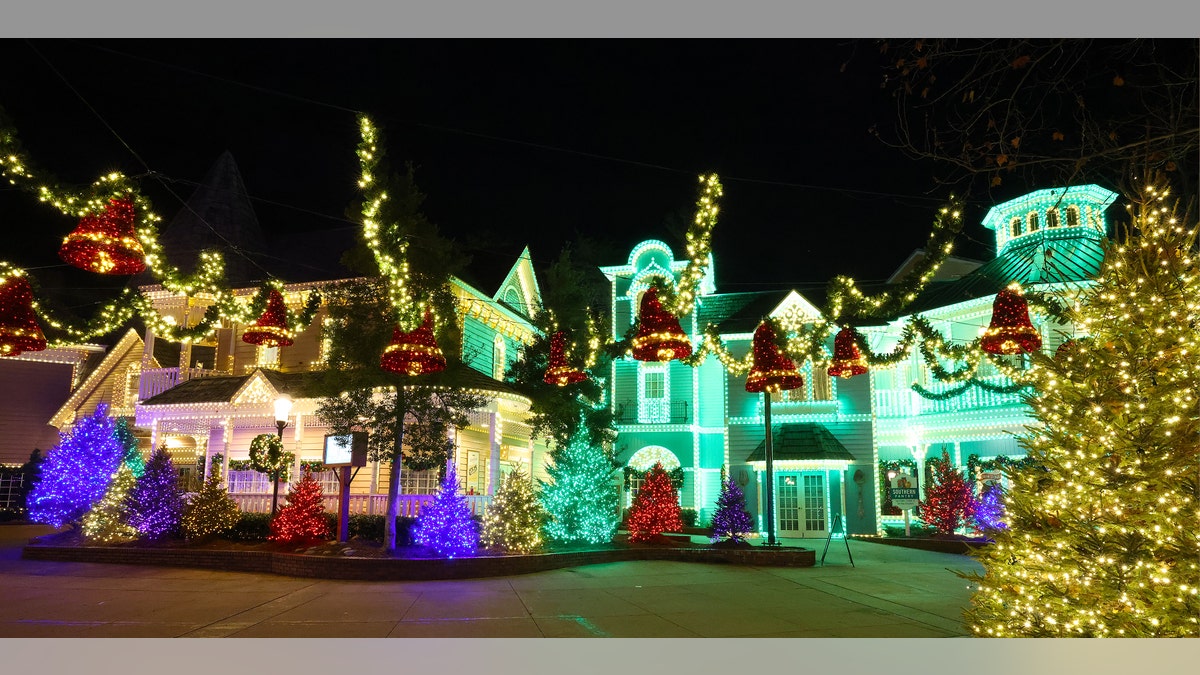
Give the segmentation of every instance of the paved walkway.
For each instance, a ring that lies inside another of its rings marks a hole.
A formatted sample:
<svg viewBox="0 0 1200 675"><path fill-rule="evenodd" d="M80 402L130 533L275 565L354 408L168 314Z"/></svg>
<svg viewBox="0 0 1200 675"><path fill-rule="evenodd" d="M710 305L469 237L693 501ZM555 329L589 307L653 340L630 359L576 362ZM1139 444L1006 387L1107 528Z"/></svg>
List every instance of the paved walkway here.
<svg viewBox="0 0 1200 675"><path fill-rule="evenodd" d="M609 563L516 576L472 580L399 582L330 581L222 571L21 560L20 548L29 538L49 531L39 526L3 525L0 536L0 637L899 637L965 637L961 614L971 595L966 583L949 570L981 570L970 557L853 541L849 544L857 567L851 568L841 541L831 545L824 568L779 568L657 561ZM784 544L815 548L819 559L825 540L782 540Z"/></svg>

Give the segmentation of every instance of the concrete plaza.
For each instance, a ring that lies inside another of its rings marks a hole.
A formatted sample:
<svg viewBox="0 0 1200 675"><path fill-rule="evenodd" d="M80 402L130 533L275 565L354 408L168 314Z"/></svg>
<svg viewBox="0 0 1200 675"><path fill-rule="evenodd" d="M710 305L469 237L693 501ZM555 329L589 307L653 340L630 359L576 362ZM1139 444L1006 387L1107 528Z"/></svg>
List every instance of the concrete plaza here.
<svg viewBox="0 0 1200 675"><path fill-rule="evenodd" d="M851 567L843 543L832 543L824 567L787 568L656 561L608 563L515 576L464 580L396 582L335 581L234 572L158 567L21 560L21 547L32 537L50 531L41 526L3 525L0 536L0 637L803 637L954 637L968 634L960 618L971 594L966 582L950 570L982 571L970 557L854 541L849 543L856 567ZM784 544L815 548L819 559L825 540L783 540Z"/></svg>

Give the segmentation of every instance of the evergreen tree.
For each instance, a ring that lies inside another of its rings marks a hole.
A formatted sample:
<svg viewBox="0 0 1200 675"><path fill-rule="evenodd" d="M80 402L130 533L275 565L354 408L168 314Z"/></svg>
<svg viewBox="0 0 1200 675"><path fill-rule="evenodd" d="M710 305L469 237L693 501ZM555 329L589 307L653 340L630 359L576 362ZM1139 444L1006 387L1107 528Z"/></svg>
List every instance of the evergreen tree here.
<svg viewBox="0 0 1200 675"><path fill-rule="evenodd" d="M127 418L122 417L117 419L114 425L114 433L124 449L123 461L129 466L135 478L140 479L145 471L145 462L141 453L138 440L134 435Z"/></svg>
<svg viewBox="0 0 1200 675"><path fill-rule="evenodd" d="M670 478L660 463L656 463L647 474L638 492L629 514L628 525L630 542L652 541L664 532L679 532L683 527L678 496L672 486Z"/></svg>
<svg viewBox="0 0 1200 675"><path fill-rule="evenodd" d="M507 475L494 495L484 515L481 542L482 546L507 552L528 553L540 549L542 544L542 530L545 523L546 514L534 490L529 476L517 469Z"/></svg>
<svg viewBox="0 0 1200 675"><path fill-rule="evenodd" d="M717 500L717 508L712 517L712 540L725 539L740 542L744 541L743 535L754 530L754 522L751 515L746 509L744 492L734 479L730 478L722 483L722 488Z"/></svg>
<svg viewBox="0 0 1200 675"><path fill-rule="evenodd" d="M976 529L985 533L995 530L1004 529L1008 526L1003 522L1004 514L1003 500L1004 492L1000 484L990 483L984 487L976 504L974 519Z"/></svg>
<svg viewBox="0 0 1200 675"><path fill-rule="evenodd" d="M986 573L966 576L979 584L966 618L974 633L987 637L1195 637L1200 635L1200 599L1196 592L1200 571L1197 531L1198 464L1200 353L1200 271L1196 262L1196 222L1163 205L1165 196L1151 190L1135 209L1123 243L1107 245L1105 263L1095 284L1069 299L1067 318L1093 338L1078 345L1069 358L1034 357L1034 366L1041 376L1037 394L1030 400L1036 420L1018 440L1028 452L1029 466L1016 465L1006 499L1008 529L994 532L995 544L975 551Z"/></svg>
<svg viewBox="0 0 1200 675"><path fill-rule="evenodd" d="M610 452L603 447L590 444L584 431L571 439L567 445L558 447L551 452L546 471L551 480L541 484L541 502L551 518L546 525L546 535L553 540L563 542L605 543L611 541L619 522L619 488L612 478L616 467Z"/></svg>
<svg viewBox="0 0 1200 675"><path fill-rule="evenodd" d="M29 511L32 520L58 527L69 523L75 525L105 494L111 480L125 454L125 449L115 435L113 422L107 415L107 404L100 404L92 415L79 421L68 433L62 435L59 443L49 451L42 465L40 477L28 496Z"/></svg>
<svg viewBox="0 0 1200 675"><path fill-rule="evenodd" d="M270 522L271 531L270 540L293 543L310 543L323 540L329 537L328 523L325 514L322 489L310 470L306 468L300 481L292 486L287 497L287 502Z"/></svg>
<svg viewBox="0 0 1200 675"><path fill-rule="evenodd" d="M143 537L156 538L175 533L179 527L184 505L178 486L178 473L166 449L160 446L145 465L143 474L137 481L129 497L129 523Z"/></svg>
<svg viewBox="0 0 1200 675"><path fill-rule="evenodd" d="M201 489L183 509L180 525L183 535L188 539L197 539L227 531L237 524L241 514L240 510L225 488L220 485L220 472L215 470L210 472Z"/></svg>
<svg viewBox="0 0 1200 675"><path fill-rule="evenodd" d="M128 498L137 481L128 465L122 462L115 473L103 498L82 519L82 530L85 537L107 543L132 540L137 537L137 531L128 522L129 509Z"/></svg>
<svg viewBox="0 0 1200 675"><path fill-rule="evenodd" d="M433 501L424 505L420 511L412 533L414 543L432 548L440 555L449 558L473 554L477 548L478 536L466 497L458 494L458 482L455 468L451 462L447 466L440 490Z"/></svg>
<svg viewBox="0 0 1200 675"><path fill-rule="evenodd" d="M916 513L925 523L931 526L940 534L952 534L961 527L971 522L976 508L976 503L970 486L957 468L953 466L947 451L943 449L941 458L934 462L932 480L926 491L926 499L917 505Z"/></svg>

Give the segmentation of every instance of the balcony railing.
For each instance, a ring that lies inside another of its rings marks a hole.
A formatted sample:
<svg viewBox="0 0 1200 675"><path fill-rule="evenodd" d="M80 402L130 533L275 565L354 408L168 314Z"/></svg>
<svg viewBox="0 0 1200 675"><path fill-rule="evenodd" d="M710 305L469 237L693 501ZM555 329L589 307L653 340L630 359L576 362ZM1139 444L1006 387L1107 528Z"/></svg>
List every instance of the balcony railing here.
<svg viewBox="0 0 1200 675"><path fill-rule="evenodd" d="M882 389L875 392L875 409L877 417L907 417L922 414L933 414L949 412L957 412L1021 404L1024 391L1010 394L998 393L979 387L971 387L959 395L943 400L926 399L910 389ZM978 378L986 383L997 386L1010 386L1012 381L1002 375L992 375ZM957 384L940 384L927 388L937 393L962 386Z"/></svg>
<svg viewBox="0 0 1200 675"><path fill-rule="evenodd" d="M676 400L670 402L665 415L652 420L645 420L644 423L669 424L687 424L691 422L689 402L685 400ZM639 405L633 401L624 401L616 405L614 413L614 422L618 424L639 424Z"/></svg>
<svg viewBox="0 0 1200 675"><path fill-rule="evenodd" d="M146 369L141 371L138 390L138 400L142 401L168 390L187 380L202 377L224 375L228 374L221 371L198 368L181 369L175 368Z"/></svg>

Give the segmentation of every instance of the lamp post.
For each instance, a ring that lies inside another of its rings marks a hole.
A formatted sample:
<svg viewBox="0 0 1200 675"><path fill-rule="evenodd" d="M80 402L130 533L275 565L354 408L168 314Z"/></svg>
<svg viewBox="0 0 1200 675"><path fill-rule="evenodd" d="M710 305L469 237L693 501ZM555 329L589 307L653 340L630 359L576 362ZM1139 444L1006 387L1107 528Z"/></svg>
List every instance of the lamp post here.
<svg viewBox="0 0 1200 675"><path fill-rule="evenodd" d="M276 426L281 449L283 445L283 431L288 425L293 403L289 395L282 394L274 402L274 413ZM278 496L278 484L283 469L277 465L273 478L272 518L276 515ZM282 451L279 461L283 460Z"/></svg>

